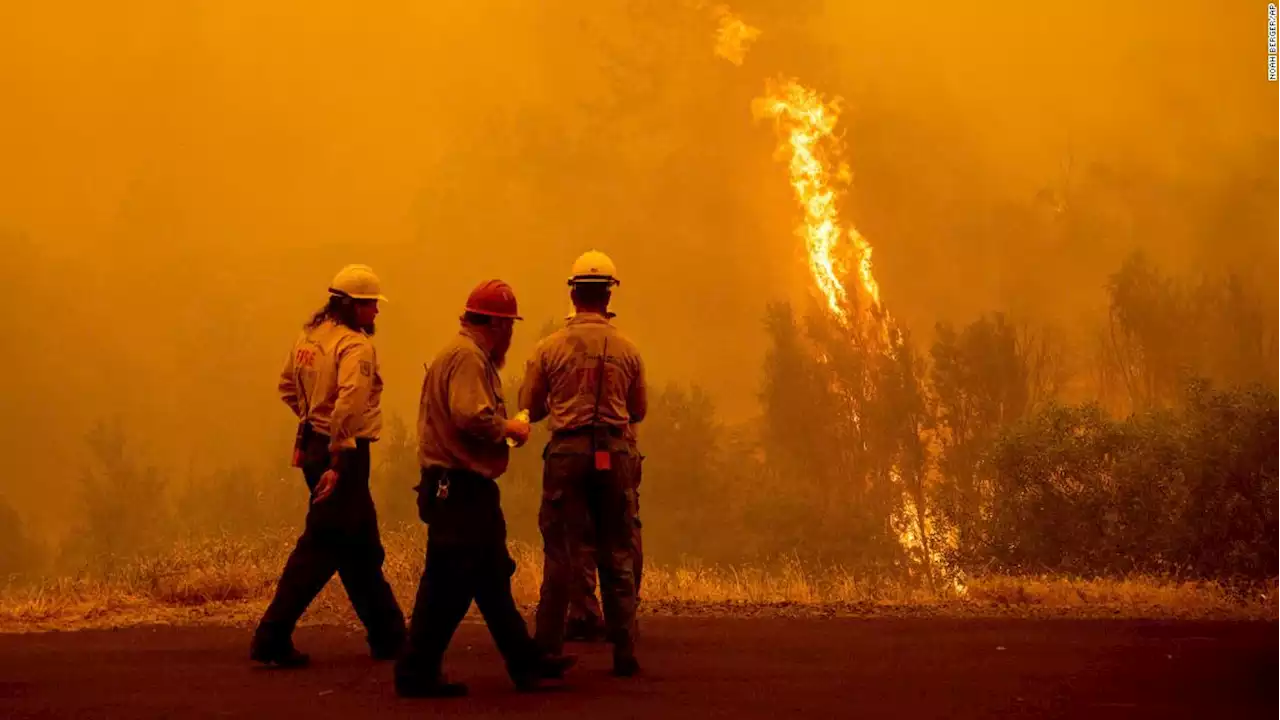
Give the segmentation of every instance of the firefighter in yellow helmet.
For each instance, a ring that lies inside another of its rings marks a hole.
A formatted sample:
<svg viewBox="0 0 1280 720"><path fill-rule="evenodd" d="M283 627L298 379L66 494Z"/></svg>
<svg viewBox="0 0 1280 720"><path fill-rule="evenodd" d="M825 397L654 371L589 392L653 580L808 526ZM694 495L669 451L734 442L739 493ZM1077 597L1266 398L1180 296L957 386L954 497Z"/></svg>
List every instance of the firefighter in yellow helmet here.
<svg viewBox="0 0 1280 720"><path fill-rule="evenodd" d="M285 566L274 597L257 627L251 648L251 660L285 666L303 666L309 659L292 646L292 633L299 618L336 571L365 629L373 657L387 660L396 657L405 636L405 619L382 572L384 557L373 500L370 493L370 444L378 439L382 424L380 404L383 386L373 339L379 300L385 302L377 276L367 265L348 265L330 283L328 303L306 323L287 360L279 382L281 398L300 420L294 451L294 465L300 468L312 495L303 532Z"/></svg>
<svg viewBox="0 0 1280 720"><path fill-rule="evenodd" d="M628 677L640 670L635 654L636 574L638 527L637 487L641 458L634 441L633 425L643 420L648 407L643 365L638 348L612 325L608 309L613 287L619 284L613 262L603 253L591 250L574 263L569 282L575 312L564 327L541 341L529 361L520 395L520 407L529 412L532 423L546 418L552 435L544 452L543 500L538 519L544 542L544 575L536 620L536 638L545 652L560 653L565 639L566 613L574 585L581 588L579 550L588 537L595 547L607 634L614 646L613 674Z"/></svg>

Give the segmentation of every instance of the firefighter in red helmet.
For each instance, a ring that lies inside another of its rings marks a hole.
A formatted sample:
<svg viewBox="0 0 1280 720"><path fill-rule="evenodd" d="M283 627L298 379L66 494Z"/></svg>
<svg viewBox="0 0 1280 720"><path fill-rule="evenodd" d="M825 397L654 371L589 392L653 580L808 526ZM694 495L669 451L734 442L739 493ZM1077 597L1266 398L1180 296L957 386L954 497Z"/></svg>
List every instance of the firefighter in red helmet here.
<svg viewBox="0 0 1280 720"><path fill-rule="evenodd" d="M536 690L545 679L559 678L574 661L571 657L544 654L533 641L512 597L511 579L516 567L506 547L506 526L496 481L508 467L509 440L518 447L529 439L529 422L508 416L500 378L518 314L516 298L510 286L497 279L477 285L467 300L459 334L428 364L421 394L418 424L421 482L417 488L419 516L428 526L426 561L410 622L408 643L395 669L396 690L401 696L444 697L466 694L466 686L446 680L441 671L442 658L455 631L474 599L504 660L510 676L519 690Z"/></svg>

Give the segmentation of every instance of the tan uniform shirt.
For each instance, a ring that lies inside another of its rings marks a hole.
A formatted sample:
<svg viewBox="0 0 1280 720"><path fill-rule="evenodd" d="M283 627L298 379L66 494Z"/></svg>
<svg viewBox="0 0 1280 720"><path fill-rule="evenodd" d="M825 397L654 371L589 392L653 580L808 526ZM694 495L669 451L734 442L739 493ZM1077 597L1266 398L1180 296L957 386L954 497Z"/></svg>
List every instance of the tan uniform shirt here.
<svg viewBox="0 0 1280 720"><path fill-rule="evenodd" d="M508 467L509 451L505 438L506 407L498 372L476 340L467 330L463 330L428 366L421 394L418 425L419 441L419 461L422 467L436 466L471 471L492 479L498 478Z"/></svg>
<svg viewBox="0 0 1280 720"><path fill-rule="evenodd" d="M647 395L642 361L637 347L614 327L605 316L594 313L580 313L567 320L565 326L539 343L529 361L520 395L520 407L529 411L532 423L547 417L550 431L574 429L594 424L610 425L621 429L626 437L634 437L631 425L643 419L647 411ZM607 352L603 380L600 375L600 357Z"/></svg>
<svg viewBox="0 0 1280 720"><path fill-rule="evenodd" d="M382 425L380 402L383 386L375 348L371 336L328 319L314 329L304 331L297 341L282 372L278 388L283 400L301 420L310 423L317 432L330 436L330 452L354 448L358 439L378 440Z"/></svg>

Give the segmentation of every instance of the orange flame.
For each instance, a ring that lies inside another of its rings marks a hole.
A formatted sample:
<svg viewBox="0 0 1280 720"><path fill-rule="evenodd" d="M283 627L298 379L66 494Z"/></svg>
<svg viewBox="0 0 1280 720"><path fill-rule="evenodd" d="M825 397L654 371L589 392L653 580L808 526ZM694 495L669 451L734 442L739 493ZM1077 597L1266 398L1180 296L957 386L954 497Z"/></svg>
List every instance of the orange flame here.
<svg viewBox="0 0 1280 720"><path fill-rule="evenodd" d="M753 102L753 112L757 118L773 118L782 138L779 153L789 156L790 182L805 217L796 232L806 243L811 273L831 313L846 327L850 325L848 292L842 281L848 274L851 263L856 262L861 291L877 309L880 303L879 287L872 270L870 245L853 227L841 228L837 207L837 185L848 184L850 177L848 166L837 161L843 147L834 131L840 114L839 101L827 102L822 95L791 78L767 83L765 96Z"/></svg>
<svg viewBox="0 0 1280 720"><path fill-rule="evenodd" d="M923 517L911 493L903 491L903 506L891 516L891 523L897 532L899 545L914 559L923 559L926 549L920 530L924 529L932 534L940 529L932 513L926 512ZM953 527L950 532L943 533L933 539L928 548L928 561L934 569L942 575L939 579L945 583L944 588L957 596L963 597L969 593L964 574L959 568L951 566L942 551L940 544L954 548L956 540ZM900 488L904 483L897 466L890 469L891 481Z"/></svg>
<svg viewBox="0 0 1280 720"><path fill-rule="evenodd" d="M901 341L901 335L890 336L891 318L882 310L879 285L873 275L871 244L852 226L842 229L836 205L838 185L847 184L851 178L848 166L838 160L843 150L835 129L840 114L839 99L827 102L822 95L791 78L767 82L765 95L752 102L754 116L773 119L780 136L779 155L788 158L790 183L804 216L796 232L805 242L811 274L832 315L846 328L853 328L849 294L842 281L856 261L858 288L869 302L858 303L878 331L882 351ZM713 9L719 20L715 54L741 66L747 45L761 32L746 25L722 5ZM922 516L909 492L903 493L904 505L892 518L900 546L912 557L921 557L926 550L920 530L934 523L927 512ZM928 555L933 568L944 568L948 565L936 544L930 544ZM967 589L958 570L951 577L951 591L963 596ZM902 486L901 472L895 464L889 471L895 485ZM855 403L848 407L855 427L862 423ZM818 350L818 361L825 364L831 360ZM944 539L954 544L954 536Z"/></svg>

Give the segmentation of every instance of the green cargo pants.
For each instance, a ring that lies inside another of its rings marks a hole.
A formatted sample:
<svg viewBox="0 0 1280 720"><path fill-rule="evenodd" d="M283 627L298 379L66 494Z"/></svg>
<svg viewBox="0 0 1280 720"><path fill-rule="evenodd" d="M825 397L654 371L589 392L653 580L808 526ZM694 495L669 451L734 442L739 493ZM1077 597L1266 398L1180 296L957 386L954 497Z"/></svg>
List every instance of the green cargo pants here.
<svg viewBox="0 0 1280 720"><path fill-rule="evenodd" d="M596 545L593 532L589 532L582 538L578 539L579 545L574 555L580 563L572 569L572 575L567 624L570 636L574 635L576 630L578 634L591 635L604 627L599 602L596 595L597 579ZM633 561L637 601L639 600L642 584L643 551L642 536L642 526L639 510L639 490L643 467L642 461L635 478L636 492L634 493L635 505L632 510L633 526L632 544L635 555Z"/></svg>
<svg viewBox="0 0 1280 720"><path fill-rule="evenodd" d="M635 570L638 502L636 492L641 458L632 444L620 441L610 446L610 470L595 470L593 454L584 451L581 437L558 439L553 437L544 454L543 496L538 520L544 543L544 574L536 620L536 639L545 652L559 654L563 649L566 615L575 584L580 588L583 572L581 558L583 539L590 537L594 542L594 559L599 572L606 631L615 648L615 657L628 657L634 654L635 622L637 599Z"/></svg>

